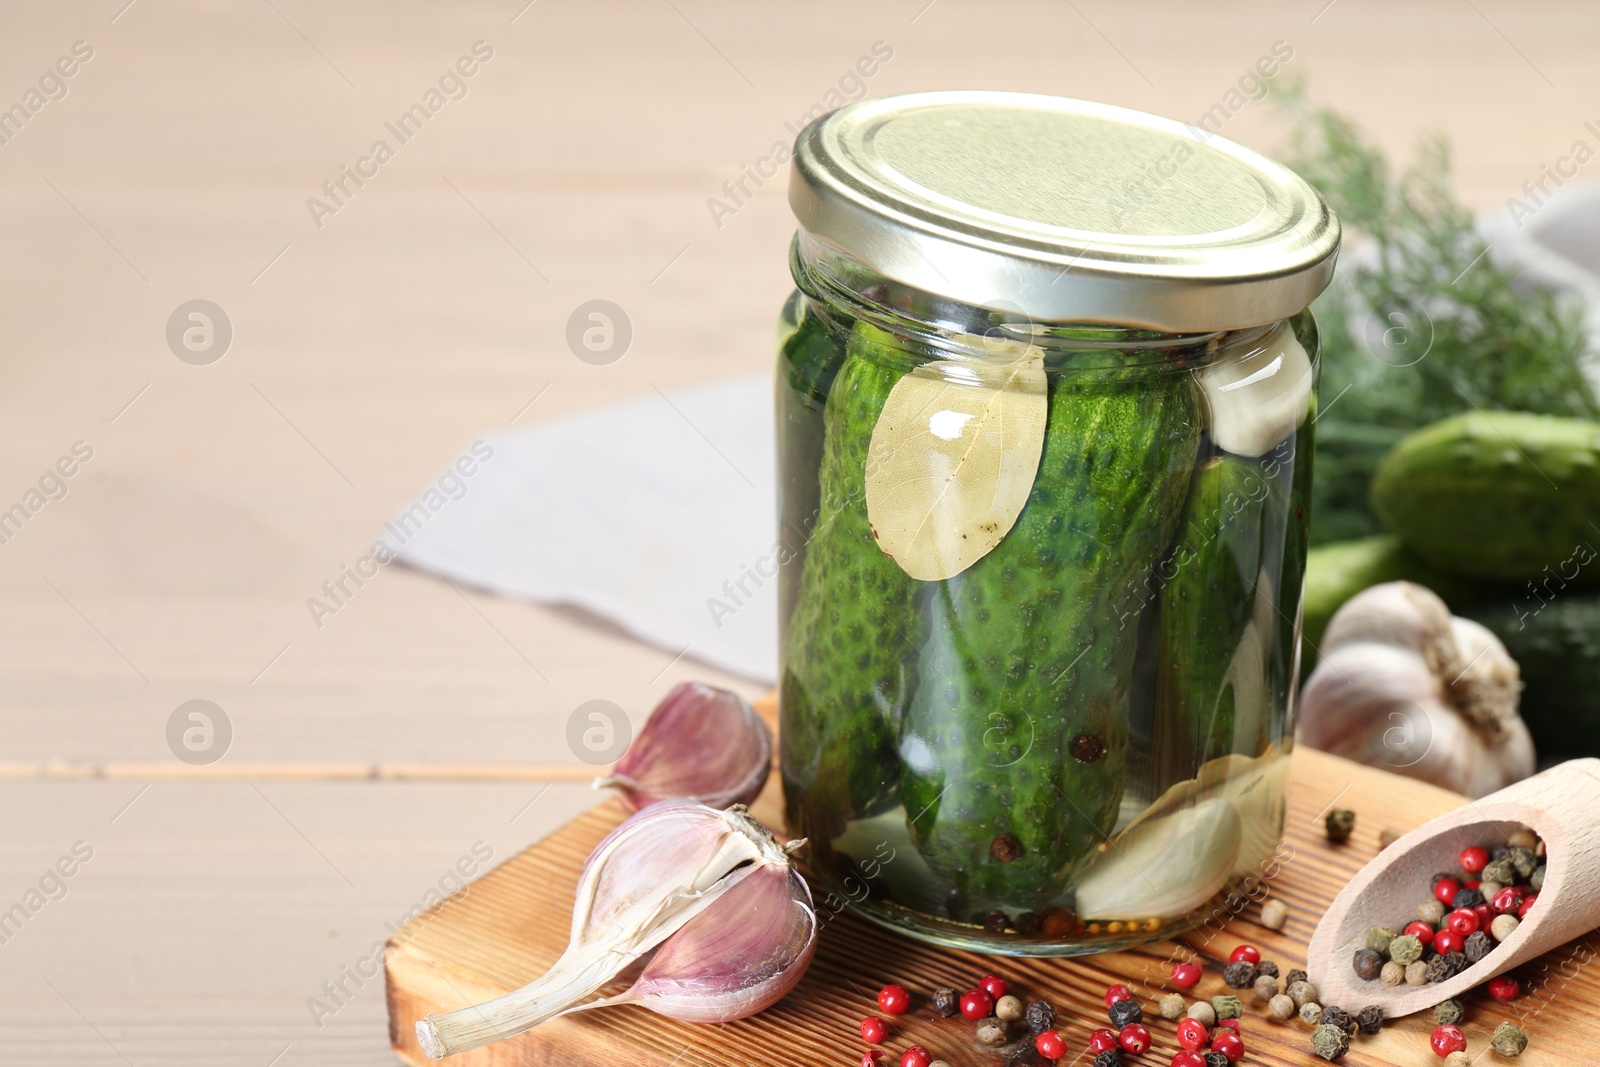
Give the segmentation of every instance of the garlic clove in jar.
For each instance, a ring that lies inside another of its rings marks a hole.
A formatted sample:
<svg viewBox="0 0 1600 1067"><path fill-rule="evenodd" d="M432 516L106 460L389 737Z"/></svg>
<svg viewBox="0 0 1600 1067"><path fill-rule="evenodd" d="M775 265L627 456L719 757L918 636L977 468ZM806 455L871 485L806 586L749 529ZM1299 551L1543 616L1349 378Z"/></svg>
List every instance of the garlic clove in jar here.
<svg viewBox="0 0 1600 1067"><path fill-rule="evenodd" d="M1308 418L1314 374L1310 359L1287 322L1270 332L1257 346L1225 350L1196 373L1210 413L1210 433L1216 446L1238 456L1254 457L1263 455L1300 426Z"/></svg>
<svg viewBox="0 0 1600 1067"><path fill-rule="evenodd" d="M1453 617L1434 593L1411 583L1394 582L1368 588L1341 607L1326 630L1318 664L1300 692L1298 738L1313 747L1441 785L1476 799L1531 774L1536 763L1531 739L1516 710L1521 686L1518 668L1498 639L1478 624Z"/></svg>
<svg viewBox="0 0 1600 1067"><path fill-rule="evenodd" d="M1226 885L1233 873L1242 838L1241 821L1232 803L1222 796L1216 796L1133 825L1108 844L1076 886L1074 911L1080 918L1091 921L1183 915L1207 901Z"/></svg>
<svg viewBox="0 0 1600 1067"><path fill-rule="evenodd" d="M595 788L616 787L625 801L634 811L669 796L689 799L716 808L753 802L768 779L774 750L770 728L750 704L737 694L699 683L681 682L663 699L610 774L595 781Z"/></svg>

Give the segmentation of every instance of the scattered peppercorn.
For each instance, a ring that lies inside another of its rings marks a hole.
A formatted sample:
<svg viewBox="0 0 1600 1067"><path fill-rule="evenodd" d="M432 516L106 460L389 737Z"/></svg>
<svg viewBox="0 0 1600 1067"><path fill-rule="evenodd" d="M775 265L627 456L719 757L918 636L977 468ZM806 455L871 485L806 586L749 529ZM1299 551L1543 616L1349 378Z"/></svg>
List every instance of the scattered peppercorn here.
<svg viewBox="0 0 1600 1067"><path fill-rule="evenodd" d="M1314 1029L1311 1036L1311 1047L1316 1055L1330 1062L1341 1058L1349 1050L1349 1035L1342 1029L1336 1026L1325 1024L1319 1024Z"/></svg>
<svg viewBox="0 0 1600 1067"><path fill-rule="evenodd" d="M948 988L940 988L934 990L931 995L931 1004L935 1011L942 1017L950 1017L956 1014L959 1009L958 995L954 989Z"/></svg>
<svg viewBox="0 0 1600 1067"><path fill-rule="evenodd" d="M1421 986L1427 984L1429 980L1427 973L1428 964L1419 960L1406 966L1405 975L1406 984L1413 986Z"/></svg>
<svg viewBox="0 0 1600 1067"><path fill-rule="evenodd" d="M1115 1001L1133 999L1133 994L1127 985L1119 983L1107 986L1103 998L1104 1003L1108 1010Z"/></svg>
<svg viewBox="0 0 1600 1067"><path fill-rule="evenodd" d="M882 1043L887 1033L887 1025L880 1017L870 1016L863 1019L860 1025L860 1032L862 1039L872 1044Z"/></svg>
<svg viewBox="0 0 1600 1067"><path fill-rule="evenodd" d="M1520 982L1514 977L1510 975L1501 975L1489 980L1486 986L1487 991L1492 998L1502 1001L1511 1001L1520 996L1521 990Z"/></svg>
<svg viewBox="0 0 1600 1067"><path fill-rule="evenodd" d="M1006 1023L1000 1019L992 1017L981 1020L976 1026L976 1037L979 1043L990 1046L997 1046L1005 1043L1008 1036L1008 1029Z"/></svg>
<svg viewBox="0 0 1600 1067"><path fill-rule="evenodd" d="M1357 1028L1356 1020L1343 1008L1336 1006L1328 1006L1323 1009L1320 1025L1333 1025L1341 1028L1349 1035L1354 1035Z"/></svg>
<svg viewBox="0 0 1600 1067"><path fill-rule="evenodd" d="M1377 978L1380 972L1383 960L1379 952L1369 947L1363 947L1355 952L1352 961L1355 972L1362 979L1369 980Z"/></svg>
<svg viewBox="0 0 1600 1067"><path fill-rule="evenodd" d="M1465 1050L1466 1042L1463 1032L1457 1027L1453 1025L1439 1025L1432 1033L1430 1037L1430 1044L1434 1052L1441 1058L1446 1057L1451 1053Z"/></svg>
<svg viewBox="0 0 1600 1067"><path fill-rule="evenodd" d="M994 1010L996 1017L1007 1022L1016 1021L1022 1017L1024 1008L1021 1000L1013 995L1006 994L997 999Z"/></svg>
<svg viewBox="0 0 1600 1067"><path fill-rule="evenodd" d="M1066 1049L1066 1043L1059 1033L1053 1029L1046 1028L1035 1036L1035 1047L1039 1054L1049 1060L1058 1060L1064 1056ZM1044 1004L1041 1000L1034 1004Z"/></svg>
<svg viewBox="0 0 1600 1067"><path fill-rule="evenodd" d="M1389 959L1404 966L1421 959L1425 943L1416 935L1408 933L1399 936L1390 941L1388 948ZM1431 932L1429 938L1430 942L1433 936Z"/></svg>
<svg viewBox="0 0 1600 1067"><path fill-rule="evenodd" d="M1307 981L1308 975L1304 969L1295 968L1290 970L1284 977L1285 985L1291 985L1297 981Z"/></svg>
<svg viewBox="0 0 1600 1067"><path fill-rule="evenodd" d="M934 1060L929 1065L929 1067L952 1067L947 1061L941 1060Z"/></svg>
<svg viewBox="0 0 1600 1067"><path fill-rule="evenodd" d="M1295 1016L1296 1010L1293 1000L1285 994L1278 994L1270 999L1268 1003L1268 1011L1275 1017L1281 1020L1287 1020Z"/></svg>
<svg viewBox="0 0 1600 1067"><path fill-rule="evenodd" d="M1258 964L1261 959L1260 951L1254 946L1247 944L1240 944L1233 949L1229 957L1229 962L1247 962L1253 965Z"/></svg>
<svg viewBox="0 0 1600 1067"><path fill-rule="evenodd" d="M972 989L961 995L959 1002L959 1009L963 1017L970 1021L976 1021L989 1016L992 1012L994 1005L993 998L986 992L980 989Z"/></svg>
<svg viewBox="0 0 1600 1067"><path fill-rule="evenodd" d="M1300 1008L1298 1013L1301 1020L1307 1024L1314 1026L1319 1024L1322 1011L1321 1005L1314 1001L1306 1001Z"/></svg>
<svg viewBox="0 0 1600 1067"><path fill-rule="evenodd" d="M1368 1005L1360 1010L1356 1016L1356 1023L1361 1033L1369 1036L1376 1034L1381 1030L1384 1019L1384 1014L1382 1008L1376 1005Z"/></svg>
<svg viewBox="0 0 1600 1067"><path fill-rule="evenodd" d="M1159 1012L1166 1020L1177 1020L1184 1016L1187 1006L1185 999L1181 994L1171 993L1161 997L1158 1003Z"/></svg>
<svg viewBox="0 0 1600 1067"><path fill-rule="evenodd" d="M1437 1025L1457 1025L1465 1019L1465 1009L1463 1004L1460 1000L1452 998L1443 1001L1434 1007L1433 1015Z"/></svg>
<svg viewBox="0 0 1600 1067"><path fill-rule="evenodd" d="M1355 813L1349 809L1335 808L1329 811L1324 819L1326 836L1329 842L1336 845L1341 845L1346 843L1351 835L1355 824Z"/></svg>
<svg viewBox="0 0 1600 1067"><path fill-rule="evenodd" d="M1206 1067L1228 1067L1229 1061L1224 1053L1216 1050L1208 1050L1203 1053L1203 1057Z"/></svg>
<svg viewBox="0 0 1600 1067"><path fill-rule="evenodd" d="M1260 1001L1269 1001L1279 993L1279 982L1277 978L1270 976L1262 975L1257 978L1252 990Z"/></svg>
<svg viewBox="0 0 1600 1067"><path fill-rule="evenodd" d="M1199 1052L1187 1050L1180 1050L1173 1055L1169 1067L1206 1067L1206 1060Z"/></svg>
<svg viewBox="0 0 1600 1067"><path fill-rule="evenodd" d="M891 984L883 987L877 995L877 1002L880 1010L889 1015L903 1015L910 1007L910 994L904 987L896 984Z"/></svg>
<svg viewBox="0 0 1600 1067"><path fill-rule="evenodd" d="M1488 933L1478 930L1469 935L1464 942L1463 952L1469 964L1476 964L1492 951L1495 943Z"/></svg>
<svg viewBox="0 0 1600 1067"><path fill-rule="evenodd" d="M1402 832L1391 827L1384 827L1379 834L1379 844L1380 850L1386 849L1402 836Z"/></svg>
<svg viewBox="0 0 1600 1067"><path fill-rule="evenodd" d="M1203 970L1197 962L1186 962L1173 965L1170 974L1172 983L1180 988L1187 989L1191 988L1199 982Z"/></svg>
<svg viewBox="0 0 1600 1067"><path fill-rule="evenodd" d="M1198 1022L1204 1027L1208 1029L1217 1022L1217 1014L1211 1003L1202 1000L1194 1003L1190 1006L1187 1013L1188 1017Z"/></svg>
<svg viewBox="0 0 1600 1067"><path fill-rule="evenodd" d="M1119 1054L1116 1050L1107 1050L1097 1054L1092 1062L1092 1067L1120 1067L1121 1061Z"/></svg>
<svg viewBox="0 0 1600 1067"><path fill-rule="evenodd" d="M1445 1067L1473 1067L1473 1061L1471 1055L1463 1050L1450 1053L1445 1059Z"/></svg>
<svg viewBox="0 0 1600 1067"><path fill-rule="evenodd" d="M1528 1040L1524 1032L1512 1022L1502 1022L1492 1034L1490 1042L1495 1051L1506 1057L1517 1057L1527 1048Z"/></svg>
<svg viewBox="0 0 1600 1067"><path fill-rule="evenodd" d="M1287 994L1293 999L1297 1006L1303 1006L1306 1002L1318 1000L1318 992L1315 986L1303 978L1298 980L1291 981L1286 990Z"/></svg>
<svg viewBox="0 0 1600 1067"><path fill-rule="evenodd" d="M1112 1030L1105 1028L1100 1028L1093 1031L1090 1035L1088 1042L1089 1051L1096 1053L1118 1049L1118 1035Z"/></svg>
<svg viewBox="0 0 1600 1067"><path fill-rule="evenodd" d="M912 1045L906 1049L901 1058L901 1067L931 1067L931 1056L925 1048L919 1045Z"/></svg>
<svg viewBox="0 0 1600 1067"><path fill-rule="evenodd" d="M1263 927L1274 931L1281 930L1285 924L1288 916L1288 906L1274 897L1264 902L1261 907L1260 922Z"/></svg>
<svg viewBox="0 0 1600 1067"><path fill-rule="evenodd" d="M1139 1023L1132 1023L1120 1029L1118 1040L1122 1049L1131 1055L1140 1055L1149 1049L1151 1042L1151 1035L1148 1029Z"/></svg>
<svg viewBox="0 0 1600 1067"><path fill-rule="evenodd" d="M1250 962L1241 960L1229 963L1223 970L1223 979L1226 985L1234 989L1245 989L1254 983L1256 976L1255 966Z"/></svg>
<svg viewBox="0 0 1600 1067"><path fill-rule="evenodd" d="M1054 1026L1055 1013L1053 1008L1048 1002L1041 1000L1035 1000L1028 1004L1024 1014L1024 1020L1029 1030L1037 1035L1051 1030Z"/></svg>
<svg viewBox="0 0 1600 1067"><path fill-rule="evenodd" d="M1113 1002L1107 1010L1109 1018L1113 1026L1119 1028L1142 1021L1143 1017L1142 1007L1136 999L1121 999Z"/></svg>
<svg viewBox="0 0 1600 1067"><path fill-rule="evenodd" d="M1236 1019L1242 1014L1242 1004L1236 996L1224 994L1212 997L1210 1001L1217 1020Z"/></svg>
<svg viewBox="0 0 1600 1067"><path fill-rule="evenodd" d="M1230 1064L1236 1063L1243 1057L1244 1049L1242 1038L1237 1032L1224 1030L1214 1034L1211 1045L1211 1051L1221 1052Z"/></svg>
<svg viewBox="0 0 1600 1067"><path fill-rule="evenodd" d="M996 975L988 974L981 978L977 984L978 988L989 994L997 1002L1007 994L1008 986L1005 980Z"/></svg>

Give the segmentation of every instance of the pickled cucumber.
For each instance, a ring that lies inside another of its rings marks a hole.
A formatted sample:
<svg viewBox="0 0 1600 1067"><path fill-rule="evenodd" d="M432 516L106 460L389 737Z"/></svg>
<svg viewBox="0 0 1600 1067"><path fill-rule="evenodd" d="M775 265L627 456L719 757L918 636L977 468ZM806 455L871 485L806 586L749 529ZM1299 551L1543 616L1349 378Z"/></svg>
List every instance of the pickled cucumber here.
<svg viewBox="0 0 1600 1067"><path fill-rule="evenodd" d="M925 585L919 606L922 622L903 629L921 633L913 692L899 739L901 796L911 837L928 866L949 887L945 910L953 919L973 921L992 909L1028 909L1064 891L1076 863L1090 856L1115 826L1127 768L1129 687L1136 642L1138 610L1121 610L1147 579L1175 533L1196 457L1201 424L1199 400L1189 376L1131 366L1117 369L1071 370L1053 376L1044 449L1032 491L1012 530L994 550L956 577ZM863 422L852 431L864 439L872 428Z"/></svg>

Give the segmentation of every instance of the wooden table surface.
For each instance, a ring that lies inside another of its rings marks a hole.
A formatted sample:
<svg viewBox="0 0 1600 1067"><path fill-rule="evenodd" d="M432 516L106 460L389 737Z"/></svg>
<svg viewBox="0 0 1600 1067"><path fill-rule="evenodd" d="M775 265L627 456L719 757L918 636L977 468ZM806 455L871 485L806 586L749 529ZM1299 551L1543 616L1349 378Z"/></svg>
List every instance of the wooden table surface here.
<svg viewBox="0 0 1600 1067"><path fill-rule="evenodd" d="M734 214L714 220L706 201L763 160L880 40L889 51L862 91L978 86L1081 95L1194 119L1220 101L1278 40L1294 50L1288 66L1398 150L1431 127L1453 138L1467 199L1494 208L1588 133L1600 84L1600 11L1580 0L1533 5L1494 0L1255 0L974 4L965 0L733 5L701 0L318 5L302 0L102 0L0 6L0 108L37 107L0 149L0 512L20 502L74 446L93 452L0 550L0 760L168 760L167 720L184 701L212 700L232 724L228 762L571 762L563 729L573 707L600 697L642 714L671 682L698 676L754 693L758 688L637 642L581 612L500 601L390 567L318 627L305 602L365 553L384 520L486 429L541 420L765 368L792 226L778 178L764 182ZM133 781L0 781L0 918L0 1024L0 1063L234 1065L389 1064L379 983L359 977L372 943L477 856L507 857L594 801L582 785L326 781L184 783ZM492 53L395 156L318 220L307 206L477 42ZM603 367L575 359L563 339L572 309L595 297L617 302L635 327L627 356ZM198 298L221 306L235 332L225 357L203 367L176 359L165 336L174 309ZM1270 150L1284 135L1270 102L1258 101L1229 118L1226 134Z"/></svg>

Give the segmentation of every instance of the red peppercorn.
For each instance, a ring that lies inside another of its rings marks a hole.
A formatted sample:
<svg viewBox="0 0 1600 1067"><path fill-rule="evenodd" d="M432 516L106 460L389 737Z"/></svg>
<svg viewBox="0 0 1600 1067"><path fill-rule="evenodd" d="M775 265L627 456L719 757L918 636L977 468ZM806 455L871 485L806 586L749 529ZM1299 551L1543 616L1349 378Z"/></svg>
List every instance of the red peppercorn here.
<svg viewBox="0 0 1600 1067"><path fill-rule="evenodd" d="M1464 888L1469 889L1478 889L1481 884L1481 879L1467 879L1463 884Z"/></svg>
<svg viewBox="0 0 1600 1067"><path fill-rule="evenodd" d="M1517 909L1516 914L1519 919L1525 917L1528 912L1532 907L1538 896L1537 892L1528 895Z"/></svg>
<svg viewBox="0 0 1600 1067"><path fill-rule="evenodd" d="M1451 1053L1457 1051L1464 1051L1466 1047L1466 1039L1461 1029L1452 1025L1440 1025L1431 1033L1430 1044L1434 1052L1441 1058L1446 1057Z"/></svg>
<svg viewBox="0 0 1600 1067"><path fill-rule="evenodd" d="M1448 906L1452 904L1455 896L1462 887L1456 879L1447 877L1437 881L1432 889L1434 897Z"/></svg>
<svg viewBox="0 0 1600 1067"><path fill-rule="evenodd" d="M1473 906L1471 910L1476 914L1479 919L1481 929L1486 929L1491 923L1494 917L1494 913L1491 906L1487 901Z"/></svg>
<svg viewBox="0 0 1600 1067"><path fill-rule="evenodd" d="M981 989L974 989L962 994L959 1000L959 1009L963 1017L972 1021L980 1020L989 1016L992 1012L994 1005L994 998L988 993Z"/></svg>
<svg viewBox="0 0 1600 1067"><path fill-rule="evenodd" d="M1479 917L1471 908L1459 908L1449 913L1445 918L1445 924L1450 930L1464 938L1476 932L1482 926Z"/></svg>
<svg viewBox="0 0 1600 1067"><path fill-rule="evenodd" d="M1125 984L1113 984L1106 989L1104 997L1105 1006L1109 1009L1112 1004L1117 1001L1134 999L1131 990Z"/></svg>
<svg viewBox="0 0 1600 1067"><path fill-rule="evenodd" d="M1197 1052L1202 1050L1207 1046L1210 1036L1207 1027L1198 1020L1190 1017L1185 1017L1178 1022L1176 1034L1178 1042L1184 1049Z"/></svg>
<svg viewBox="0 0 1600 1067"><path fill-rule="evenodd" d="M1119 1031L1118 1038L1119 1044L1123 1050L1132 1055L1139 1055L1148 1050L1151 1044L1151 1033L1143 1024L1133 1023L1124 1027Z"/></svg>
<svg viewBox="0 0 1600 1067"><path fill-rule="evenodd" d="M1432 946L1439 955L1464 951L1465 938L1447 927L1436 932Z"/></svg>
<svg viewBox="0 0 1600 1067"><path fill-rule="evenodd" d="M1471 846L1462 850L1459 857L1459 863L1462 870L1472 874L1479 874L1490 861L1490 855L1486 849L1476 846Z"/></svg>
<svg viewBox="0 0 1600 1067"><path fill-rule="evenodd" d="M1261 963L1261 954L1256 947L1246 944L1241 944L1231 952L1229 958L1229 962L1248 962L1253 965Z"/></svg>
<svg viewBox="0 0 1600 1067"><path fill-rule="evenodd" d="M877 995L877 1002L880 1010L889 1015L903 1015L910 1007L910 993L903 987L893 983L882 988Z"/></svg>
<svg viewBox="0 0 1600 1067"><path fill-rule="evenodd" d="M1115 1050L1118 1046L1118 1038L1116 1033L1106 1028L1100 1028L1092 1032L1089 1039L1089 1049L1096 1054L1107 1051Z"/></svg>
<svg viewBox="0 0 1600 1067"><path fill-rule="evenodd" d="M1035 1047L1039 1054L1045 1058L1053 1061L1061 1059L1065 1055L1066 1049L1065 1041L1057 1030L1051 1029L1039 1033L1035 1038Z"/></svg>
<svg viewBox="0 0 1600 1067"><path fill-rule="evenodd" d="M876 1044L883 1041L887 1033L887 1026L883 1019L875 1016L870 1016L863 1019L860 1025L860 1032L863 1039L869 1043Z"/></svg>
<svg viewBox="0 0 1600 1067"><path fill-rule="evenodd" d="M1492 998L1502 1001L1510 1001L1515 999L1520 995L1521 989L1520 983L1516 978L1509 975L1502 975L1489 980L1487 984L1487 991Z"/></svg>
<svg viewBox="0 0 1600 1067"><path fill-rule="evenodd" d="M1193 988L1199 981L1202 975L1202 968L1198 963L1188 962L1174 965L1171 969L1171 981L1173 985L1183 989Z"/></svg>
<svg viewBox="0 0 1600 1067"><path fill-rule="evenodd" d="M878 1061L883 1055L882 1050L874 1048L865 1051L862 1055L860 1067L877 1067Z"/></svg>
<svg viewBox="0 0 1600 1067"><path fill-rule="evenodd" d="M1435 929L1428 922L1417 921L1411 923L1405 927L1403 933L1416 938L1425 946L1431 945L1435 935Z"/></svg>
<svg viewBox="0 0 1600 1067"><path fill-rule="evenodd" d="M1205 1067L1206 1061L1198 1051L1186 1050L1180 1050L1171 1058L1171 1067Z"/></svg>
<svg viewBox="0 0 1600 1067"><path fill-rule="evenodd" d="M1519 886L1505 886L1495 894L1490 903L1493 911L1498 914L1515 913L1527 895L1526 890Z"/></svg>
<svg viewBox="0 0 1600 1067"><path fill-rule="evenodd" d="M1217 1027L1229 1029L1236 1033L1242 1033L1240 1020L1237 1018L1226 1019L1218 1020Z"/></svg>
<svg viewBox="0 0 1600 1067"><path fill-rule="evenodd" d="M1210 1046L1212 1051L1221 1052L1230 1063L1236 1063L1242 1058L1244 1051L1242 1039L1239 1034L1229 1031L1220 1032L1214 1036Z"/></svg>
<svg viewBox="0 0 1600 1067"><path fill-rule="evenodd" d="M906 1049L901 1058L901 1067L928 1067L932 1061L930 1053L922 1046L918 1045L913 1045Z"/></svg>
<svg viewBox="0 0 1600 1067"><path fill-rule="evenodd" d="M990 974L981 978L978 984L978 988L988 993L990 997L997 1001L1007 993L1008 985L1006 981L997 976Z"/></svg>

